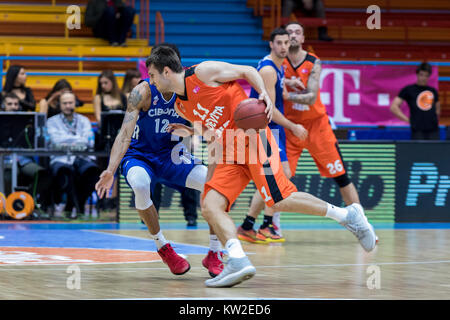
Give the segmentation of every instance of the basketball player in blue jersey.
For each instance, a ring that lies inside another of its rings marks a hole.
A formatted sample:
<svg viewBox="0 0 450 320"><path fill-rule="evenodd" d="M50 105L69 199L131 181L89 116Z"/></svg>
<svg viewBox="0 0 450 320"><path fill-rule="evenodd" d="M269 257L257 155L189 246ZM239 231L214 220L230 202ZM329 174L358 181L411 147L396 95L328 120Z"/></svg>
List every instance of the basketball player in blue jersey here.
<svg viewBox="0 0 450 320"><path fill-rule="evenodd" d="M270 43L271 53L259 61L257 68L263 80L268 93L271 100L279 111L284 115L283 101L284 79L284 69L282 64L288 53L290 42L288 32L280 27L271 32ZM252 199L249 211L242 224L238 229L238 236L240 240L255 243L284 242L285 240L276 229L279 229L279 212L273 212L270 208L266 207L263 222L257 233L253 228L256 219L265 206L262 198L257 190ZM302 125L296 124L283 117L279 123L270 122L269 126L276 137L279 146L280 158L283 170L288 179L292 176L288 162L286 152L286 138L284 128L290 129L298 138L304 140L307 136L307 132ZM258 94L252 87L250 97L254 98L258 98Z"/></svg>
<svg viewBox="0 0 450 320"><path fill-rule="evenodd" d="M186 125L189 123L179 116L173 107L176 99L176 94L161 94L147 79L141 81L132 91L129 96L127 108L121 129L113 145L107 169L101 175L95 187L100 198L111 188L114 180L114 174L119 167L128 184L133 190L135 197L135 206L141 218L145 223L158 248L158 252L162 259L169 267L172 273L179 275L186 273L191 268L187 260L177 254L164 236L159 225L158 213L151 199L151 195L154 185L158 182L181 191L185 187L202 191L206 180L207 167L202 164L200 160L191 155L184 144L175 136L168 132L169 124L177 123ZM222 271L223 264L217 255L222 255L220 242L210 227L210 249L207 256L202 262L203 266L208 269L210 275L214 277ZM179 54L176 46L169 44L161 44L157 46L169 46Z"/></svg>

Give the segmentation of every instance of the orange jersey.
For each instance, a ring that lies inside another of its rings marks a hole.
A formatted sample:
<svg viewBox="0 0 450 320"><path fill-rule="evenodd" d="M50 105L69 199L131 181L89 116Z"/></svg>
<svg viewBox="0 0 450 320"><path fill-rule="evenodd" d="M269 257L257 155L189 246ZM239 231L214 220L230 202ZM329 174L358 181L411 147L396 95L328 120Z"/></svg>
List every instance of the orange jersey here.
<svg viewBox="0 0 450 320"><path fill-rule="evenodd" d="M314 119L326 114L326 108L322 103L320 97L320 90L318 90L316 102L312 105L307 105L295 103L288 100L284 100L284 114L286 118L296 123L302 123L302 121L307 120ZM305 58L298 66L293 66L289 59L287 58L282 62L285 69L285 79L297 78L301 78L300 79L306 87L315 62L319 58L315 55L308 52ZM294 90L287 86L287 91L294 91Z"/></svg>
<svg viewBox="0 0 450 320"><path fill-rule="evenodd" d="M214 130L219 137L225 129L237 129L234 120L234 112L240 102L248 98L242 87L235 81L231 81L223 84L217 87L211 87L199 80L195 73L195 66L185 70L185 92L184 96L177 96L176 104L178 108L190 122L200 121L204 127Z"/></svg>

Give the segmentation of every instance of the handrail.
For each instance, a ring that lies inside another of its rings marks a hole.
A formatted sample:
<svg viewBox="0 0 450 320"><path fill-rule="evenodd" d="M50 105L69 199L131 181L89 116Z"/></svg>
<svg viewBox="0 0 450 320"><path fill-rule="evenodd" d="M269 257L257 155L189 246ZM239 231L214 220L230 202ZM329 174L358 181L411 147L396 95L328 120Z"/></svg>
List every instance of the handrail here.
<svg viewBox="0 0 450 320"><path fill-rule="evenodd" d="M158 43L163 43L165 38L165 33L164 20L160 12L161 11L157 11L155 15L155 45L160 44Z"/></svg>
<svg viewBox="0 0 450 320"><path fill-rule="evenodd" d="M3 89L3 76L6 75L6 71L3 71L4 61L24 60L43 61L76 61L80 63L84 61L111 62L136 62L136 68L139 69L139 64L140 58L126 57L83 57L51 56L0 56L0 91L4 90ZM55 76L98 76L100 72L71 72L63 71L65 72L49 71L28 71L27 74L32 75ZM124 76L124 73L114 73L118 76Z"/></svg>

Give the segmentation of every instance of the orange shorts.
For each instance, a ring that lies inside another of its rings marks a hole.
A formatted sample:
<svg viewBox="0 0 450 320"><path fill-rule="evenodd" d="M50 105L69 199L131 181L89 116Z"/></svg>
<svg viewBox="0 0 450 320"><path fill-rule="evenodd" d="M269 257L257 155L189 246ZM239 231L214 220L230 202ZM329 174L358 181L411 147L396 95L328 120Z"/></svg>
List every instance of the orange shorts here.
<svg viewBox="0 0 450 320"><path fill-rule="evenodd" d="M216 165L214 172L211 178L205 185L203 199L212 188L227 198L228 204L226 211L228 212L235 201L252 179L257 189L260 193L266 205L270 207L289 196L292 193L297 191L296 187L285 175L281 164L278 145L268 126L264 131L261 131L255 140L258 146L257 150L253 148L249 144L245 144L245 151L248 155L245 158L245 163L241 163L234 161L230 161L233 163L221 163ZM253 152L257 152L260 156L248 156Z"/></svg>
<svg viewBox="0 0 450 320"><path fill-rule="evenodd" d="M308 135L307 139L302 141L292 134L291 130L286 130L286 151L289 164L293 176L295 175L297 164L303 150L303 149L307 149L314 160L319 171L322 176L331 178L343 175L346 171L344 165L338 146L338 142L329 122L327 114L320 117L309 121L305 121L302 125L308 130Z"/></svg>

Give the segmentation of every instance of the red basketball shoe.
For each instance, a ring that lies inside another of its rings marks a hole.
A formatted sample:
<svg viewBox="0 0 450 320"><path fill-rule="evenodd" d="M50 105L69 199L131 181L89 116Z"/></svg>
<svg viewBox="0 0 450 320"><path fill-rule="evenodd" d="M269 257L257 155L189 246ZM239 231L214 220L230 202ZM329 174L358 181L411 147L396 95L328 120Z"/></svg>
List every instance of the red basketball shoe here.
<svg viewBox="0 0 450 320"><path fill-rule="evenodd" d="M223 263L221 259L223 258L223 253L221 252L215 252L211 250L209 250L208 255L202 260L202 264L208 271L211 277L215 277L222 272L222 271L224 267ZM220 254L220 259L219 257Z"/></svg>
<svg viewBox="0 0 450 320"><path fill-rule="evenodd" d="M158 253L162 259L164 263L168 265L172 273L176 275L182 275L190 270L190 265L187 260L183 258L177 254L169 243L168 243L162 247L158 250Z"/></svg>

